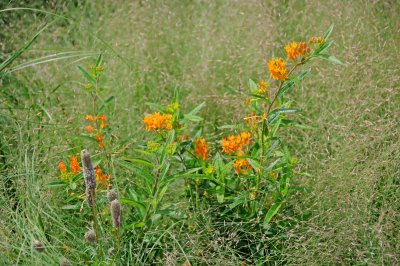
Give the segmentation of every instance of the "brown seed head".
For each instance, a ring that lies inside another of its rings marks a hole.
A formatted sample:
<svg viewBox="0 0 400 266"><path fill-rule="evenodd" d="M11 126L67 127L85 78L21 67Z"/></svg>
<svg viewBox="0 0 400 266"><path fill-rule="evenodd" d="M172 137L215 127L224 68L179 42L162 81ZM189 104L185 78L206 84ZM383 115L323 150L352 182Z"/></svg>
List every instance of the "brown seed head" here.
<svg viewBox="0 0 400 266"><path fill-rule="evenodd" d="M40 253L45 251L45 249L42 243L38 240L33 240L32 242L32 246L37 252L41 252Z"/></svg>
<svg viewBox="0 0 400 266"><path fill-rule="evenodd" d="M86 199L89 207L90 207L94 206L96 202L95 197L96 179L96 175L91 161L89 152L85 149L81 152L82 163L83 167L83 172L85 181L86 189Z"/></svg>
<svg viewBox="0 0 400 266"><path fill-rule="evenodd" d="M113 190L109 190L107 193L107 197L109 201L110 202L111 202L116 199L117 199L117 193Z"/></svg>
<svg viewBox="0 0 400 266"><path fill-rule="evenodd" d="M120 202L116 199L111 202L111 212L113 224L114 227L118 227L118 229L121 225L121 206Z"/></svg>
<svg viewBox="0 0 400 266"><path fill-rule="evenodd" d="M96 235L94 231L92 230L90 230L86 232L85 235L85 239L90 243L94 243L96 240Z"/></svg>

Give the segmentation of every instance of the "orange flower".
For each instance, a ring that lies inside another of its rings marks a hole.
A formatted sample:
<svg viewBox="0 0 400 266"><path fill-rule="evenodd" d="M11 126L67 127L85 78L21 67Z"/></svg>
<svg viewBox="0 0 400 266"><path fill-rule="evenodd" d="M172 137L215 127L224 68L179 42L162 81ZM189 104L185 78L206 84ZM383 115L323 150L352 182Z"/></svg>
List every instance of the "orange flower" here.
<svg viewBox="0 0 400 266"><path fill-rule="evenodd" d="M240 134L241 142L244 145L246 145L250 144L251 134L250 132L243 132Z"/></svg>
<svg viewBox="0 0 400 266"><path fill-rule="evenodd" d="M104 146L105 148L105 145L103 141L103 136L99 135L101 136L97 136L96 138L99 144L99 147L103 148Z"/></svg>
<svg viewBox="0 0 400 266"><path fill-rule="evenodd" d="M148 131L155 130L159 130L164 128L168 130L172 130L171 118L172 120L172 115L170 114L161 114L158 112L153 113L155 114L148 115L144 117L143 122L145 123L147 132Z"/></svg>
<svg viewBox="0 0 400 266"><path fill-rule="evenodd" d="M86 118L88 121L93 122L94 121L94 117L91 115L87 115Z"/></svg>
<svg viewBox="0 0 400 266"><path fill-rule="evenodd" d="M101 121L100 128L102 128L102 129L106 127L106 121L105 123L106 119L106 116L102 114L98 116L97 115L97 120Z"/></svg>
<svg viewBox="0 0 400 266"><path fill-rule="evenodd" d="M287 55L290 60L294 60L297 58L301 56L305 56L309 51L310 50L307 46L307 44L306 42L302 42L296 43L298 42L294 42L288 44L284 47L286 51Z"/></svg>
<svg viewBox="0 0 400 266"><path fill-rule="evenodd" d="M241 159L236 159L233 165L235 168L236 175L237 174L246 174L246 171L252 169L252 168L249 162L245 159L239 158Z"/></svg>
<svg viewBox="0 0 400 266"><path fill-rule="evenodd" d="M62 161L60 162L59 162L58 166L61 173L63 173L67 171L65 163Z"/></svg>
<svg viewBox="0 0 400 266"><path fill-rule="evenodd" d="M206 160L208 156L208 146L204 138L199 138L201 139L196 139L194 140L195 146L195 153L197 158L201 157L204 160Z"/></svg>
<svg viewBox="0 0 400 266"><path fill-rule="evenodd" d="M241 134L237 135L232 135L222 139L222 151L228 154L231 154L239 150L243 150L243 145L247 145L250 143L251 133L249 132L242 132Z"/></svg>
<svg viewBox="0 0 400 266"><path fill-rule="evenodd" d="M101 169L99 165L98 165L95 167L96 171L96 181L101 182L102 185L106 187L107 185L107 175L103 173L102 173Z"/></svg>
<svg viewBox="0 0 400 266"><path fill-rule="evenodd" d="M70 162L71 160L70 167L71 171L75 174L78 174L80 171L81 170L79 165L78 160L76 156L72 156L71 158L70 156Z"/></svg>
<svg viewBox="0 0 400 266"><path fill-rule="evenodd" d="M89 132L91 132L95 129L90 125L89 124L86 128L86 130Z"/></svg>
<svg viewBox="0 0 400 266"><path fill-rule="evenodd" d="M289 77L288 76L287 72L286 63L283 59L279 58L274 58L268 62L268 67L271 75L274 79L279 80L284 80Z"/></svg>

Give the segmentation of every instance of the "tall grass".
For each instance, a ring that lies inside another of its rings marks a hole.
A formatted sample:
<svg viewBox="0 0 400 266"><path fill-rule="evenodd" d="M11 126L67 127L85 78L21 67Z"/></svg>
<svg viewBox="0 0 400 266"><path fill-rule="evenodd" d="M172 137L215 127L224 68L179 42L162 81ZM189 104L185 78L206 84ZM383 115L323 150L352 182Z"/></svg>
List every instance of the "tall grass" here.
<svg viewBox="0 0 400 266"><path fill-rule="evenodd" d="M324 31L332 22L335 26L333 54L346 63L343 68L315 69L318 78L306 82L293 98L307 113L312 130L302 131L294 129L288 137L309 176L298 177L295 182L300 191L293 193L281 218L288 223L269 243L276 248L271 250L271 264L330 265L346 264L395 265L399 263L400 193L399 146L400 126L399 119L400 102L398 62L400 37L398 33L400 8L396 1L369 2L365 1L334 2L312 0L283 2L267 1L224 1L204 2L159 1L155 2L140 1L120 3L105 0L88 3L46 5L45 9L71 18L58 21L44 30L26 52L18 57L10 68L41 57L60 58L67 54L77 55L15 71L1 79L0 126L1 207L0 241L1 264L55 264L63 253L73 262L86 260L81 249L85 227L66 211L57 209L59 201L44 184L57 178L56 164L67 151L79 151L78 131L86 112L81 92L76 64L90 64L91 56L102 52L105 56L108 88L116 97L115 104L109 107L111 113L118 110L113 122L119 137L129 145L142 138L140 120L144 111L144 102L166 102L174 88L178 88L188 108L205 99L206 105L203 115L208 117L207 128L219 134L218 126L240 118L240 99L249 76L259 80L264 72L259 67L289 40ZM214 224L204 216L196 226L203 229L189 233L176 227L153 232L155 236L170 239L170 245L166 246L166 262L173 265L189 259L200 264L238 265L242 259L233 248L233 239L222 239ZM0 13L1 19L8 21L3 28L1 51L2 60L29 41L44 23L54 20L53 15L24 11ZM160 247L136 246L132 241L128 256L133 264L138 261L137 254L147 256L145 251ZM42 238L48 252L38 255L30 247L31 239Z"/></svg>

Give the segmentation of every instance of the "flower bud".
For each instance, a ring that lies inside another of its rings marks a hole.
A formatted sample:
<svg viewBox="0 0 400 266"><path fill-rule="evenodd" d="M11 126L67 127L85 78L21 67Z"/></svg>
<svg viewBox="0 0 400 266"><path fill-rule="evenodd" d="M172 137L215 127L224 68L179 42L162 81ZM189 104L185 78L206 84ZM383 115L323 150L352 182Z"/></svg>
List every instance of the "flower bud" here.
<svg viewBox="0 0 400 266"><path fill-rule="evenodd" d="M38 252L42 253L42 251L43 253L45 249L43 245L40 241L36 240L33 240L32 243L33 248Z"/></svg>
<svg viewBox="0 0 400 266"><path fill-rule="evenodd" d="M121 206L120 202L116 199L111 202L111 213L113 224L113 226L119 228L121 225Z"/></svg>
<svg viewBox="0 0 400 266"><path fill-rule="evenodd" d="M90 243L94 243L96 240L96 235L94 231L92 230L90 230L86 232L85 235L85 239Z"/></svg>
<svg viewBox="0 0 400 266"><path fill-rule="evenodd" d="M107 197L109 202L111 202L116 199L117 199L117 192L116 194L115 190L109 190L107 193Z"/></svg>
<svg viewBox="0 0 400 266"><path fill-rule="evenodd" d="M89 207L90 207L94 206L96 202L95 198L96 178L95 172L91 161L89 152L85 149L81 152L82 163L83 167L83 172L85 181L86 189L86 199Z"/></svg>

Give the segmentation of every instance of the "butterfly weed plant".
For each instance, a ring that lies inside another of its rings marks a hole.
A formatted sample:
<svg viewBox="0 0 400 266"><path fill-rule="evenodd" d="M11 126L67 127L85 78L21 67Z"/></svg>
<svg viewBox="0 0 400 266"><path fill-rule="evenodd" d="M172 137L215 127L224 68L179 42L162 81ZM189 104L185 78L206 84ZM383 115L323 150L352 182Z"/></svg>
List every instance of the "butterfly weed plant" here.
<svg viewBox="0 0 400 266"><path fill-rule="evenodd" d="M109 125L104 110L115 97L111 96L104 100L100 95L105 95L100 84L104 69L101 55L88 70L78 67L87 83L85 88L91 113L87 114L82 137L88 140L81 153L81 165L76 154L71 154L69 159L59 163L60 179L48 185L62 187L65 191L66 210L80 212L87 226L85 237L87 241L87 260L127 263L144 263L163 253L154 248L141 254L128 255L133 240L155 247L163 237L150 238L148 233L153 229L178 223L190 229L197 212L209 207L216 208L211 218L220 222L235 221L252 224L258 231L266 234L289 194L291 181L298 172L296 166L298 161L292 154L281 132L296 124L292 116L300 111L294 107L287 95L310 74L310 63L318 59L323 59L340 65L340 61L325 52L333 44L329 39L333 26L323 36L313 37L304 42L293 42L284 46L286 58L276 57L266 61L267 76L259 81L249 80L249 92L246 101L247 114L240 123L222 126L226 136L218 140L212 137L214 132L205 132L201 125L203 120L199 115L204 103L188 112L181 111L179 92L175 90L171 104L164 106L148 102L150 110L142 119L143 129L148 133L146 139L127 152L123 152ZM256 251L250 250L250 257L257 257L257 262L265 262L267 250L259 244ZM190 208L183 210L177 206L182 201L189 202ZM165 197L173 186L175 197ZM125 183L123 177L135 181ZM259 235L259 243L263 243L263 236Z"/></svg>

